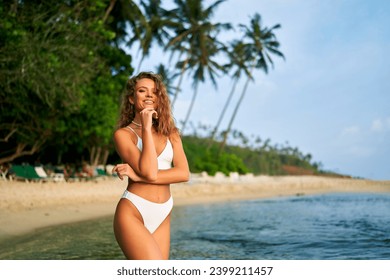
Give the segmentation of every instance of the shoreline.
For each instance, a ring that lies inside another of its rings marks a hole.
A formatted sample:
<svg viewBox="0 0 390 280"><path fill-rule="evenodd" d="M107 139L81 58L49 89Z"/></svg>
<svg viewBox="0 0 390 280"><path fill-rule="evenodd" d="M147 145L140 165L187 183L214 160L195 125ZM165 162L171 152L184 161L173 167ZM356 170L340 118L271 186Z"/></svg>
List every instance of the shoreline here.
<svg viewBox="0 0 390 280"><path fill-rule="evenodd" d="M17 181L0 181L0 241L32 232L41 228L82 221L114 215L116 205L127 185L127 180L122 181L117 178L108 177L97 181L81 182L56 182L28 183ZM316 176L235 176L227 177L220 175L212 177L203 174L193 174L189 182L171 185L171 190L175 206L182 206L194 204L218 203L241 200L247 200L331 193L390 193L390 181L376 181L360 179L322 177Z"/></svg>

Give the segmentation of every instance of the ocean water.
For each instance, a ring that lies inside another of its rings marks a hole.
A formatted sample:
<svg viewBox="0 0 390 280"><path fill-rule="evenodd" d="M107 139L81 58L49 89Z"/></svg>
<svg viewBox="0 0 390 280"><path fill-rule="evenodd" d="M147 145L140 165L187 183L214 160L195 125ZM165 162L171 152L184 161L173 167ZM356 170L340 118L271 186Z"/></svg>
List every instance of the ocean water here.
<svg viewBox="0 0 390 280"><path fill-rule="evenodd" d="M172 216L171 259L204 260L245 259L324 260L331 259L352 260L360 259L369 260L390 259L390 194L353 194L349 193L291 197L175 207ZM12 239L0 244L0 259L88 259L93 260L116 259L125 259L114 238L112 230L112 216L100 219L46 228L27 235Z"/></svg>

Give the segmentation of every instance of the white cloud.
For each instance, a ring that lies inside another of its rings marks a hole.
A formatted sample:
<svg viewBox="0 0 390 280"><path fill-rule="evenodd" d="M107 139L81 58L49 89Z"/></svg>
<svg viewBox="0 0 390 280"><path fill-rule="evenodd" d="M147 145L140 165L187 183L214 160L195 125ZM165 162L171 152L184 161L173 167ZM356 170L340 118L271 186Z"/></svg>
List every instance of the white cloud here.
<svg viewBox="0 0 390 280"><path fill-rule="evenodd" d="M346 154L357 158L367 158L373 155L375 151L376 150L372 147L357 145L351 145L348 147L346 147L346 151L345 149Z"/></svg>
<svg viewBox="0 0 390 280"><path fill-rule="evenodd" d="M343 129L342 133L343 137L345 135L355 135L359 133L360 131L360 127L356 125L352 126L350 126Z"/></svg>
<svg viewBox="0 0 390 280"><path fill-rule="evenodd" d="M378 132L382 132L390 130L390 117L386 117L388 118L380 119L376 119L372 122L371 127L371 131Z"/></svg>
<svg viewBox="0 0 390 280"><path fill-rule="evenodd" d="M374 131L378 132L382 131L384 126L382 121L381 119L377 119L373 121L371 126L371 130Z"/></svg>

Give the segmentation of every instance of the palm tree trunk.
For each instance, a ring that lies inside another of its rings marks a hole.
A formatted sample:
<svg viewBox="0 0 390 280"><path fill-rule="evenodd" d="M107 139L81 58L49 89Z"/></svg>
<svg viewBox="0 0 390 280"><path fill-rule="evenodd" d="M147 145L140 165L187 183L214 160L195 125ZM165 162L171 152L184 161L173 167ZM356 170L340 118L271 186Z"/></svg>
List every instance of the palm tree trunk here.
<svg viewBox="0 0 390 280"><path fill-rule="evenodd" d="M106 147L103 152L103 155L100 163L104 166L108 165L107 164L107 162L109 155L109 151Z"/></svg>
<svg viewBox="0 0 390 280"><path fill-rule="evenodd" d="M103 23L105 23L108 17L115 5L116 1L117 0L111 0L110 3L109 7L107 9L103 18Z"/></svg>
<svg viewBox="0 0 390 280"><path fill-rule="evenodd" d="M226 144L228 135L230 133L232 126L234 120L241 104L244 98L250 81L250 77L248 77L248 78L245 85L244 86L243 91L238 101L234 110L226 131L224 134L224 138L222 142L221 143L219 152L221 153L223 150Z"/></svg>
<svg viewBox="0 0 390 280"><path fill-rule="evenodd" d="M210 148L217 132L222 121L226 111L229 105L235 91L237 83L238 83L238 79L235 79L232 89L227 100L226 101L222 111L220 115L216 125L215 126L211 136L210 137L209 142L208 149Z"/></svg>
<svg viewBox="0 0 390 280"><path fill-rule="evenodd" d="M179 92L182 80L185 72L185 68L187 64L188 60L187 58L184 63L182 67L180 76L173 99L171 103L172 108L173 108L178 96L178 92Z"/></svg>
<svg viewBox="0 0 390 280"><path fill-rule="evenodd" d="M92 148L90 150L90 155L89 164L92 165L93 165L96 153L96 146L92 146Z"/></svg>
<svg viewBox="0 0 390 280"><path fill-rule="evenodd" d="M139 73L141 68L141 66L145 56L143 55L142 54L141 61L140 59L139 63L137 67L137 71L134 73Z"/></svg>
<svg viewBox="0 0 390 280"><path fill-rule="evenodd" d="M186 117L183 123L182 130L181 128L181 133L184 133L184 131L186 127L188 121L196 99L198 91L198 85L195 85L194 94L193 94L189 109L188 109Z"/></svg>

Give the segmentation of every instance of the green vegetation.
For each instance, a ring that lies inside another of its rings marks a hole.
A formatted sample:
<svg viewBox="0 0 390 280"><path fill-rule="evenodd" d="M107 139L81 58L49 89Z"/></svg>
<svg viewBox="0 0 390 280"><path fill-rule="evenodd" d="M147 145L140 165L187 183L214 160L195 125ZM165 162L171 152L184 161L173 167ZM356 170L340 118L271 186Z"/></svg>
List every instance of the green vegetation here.
<svg viewBox="0 0 390 280"><path fill-rule="evenodd" d="M210 175L214 175L218 171L222 172L227 175L231 172L237 172L241 174L249 173L249 170L239 156L239 153L231 153L225 152L220 154L217 149L213 147L210 149L207 148L207 139L194 136L184 136L183 139L183 144L187 157L190 166L190 170L195 173L199 173L205 171Z"/></svg>
<svg viewBox="0 0 390 280"><path fill-rule="evenodd" d="M1 147L0 154L0 164L11 162L25 156L42 154L54 146L56 158L53 163L62 162L62 155L73 150L77 152L88 150L90 163L95 163L112 149L111 136L118 109L118 101L124 84L132 70L131 57L118 47L116 32L101 20L105 12L105 1L0 1L0 59L1 63L0 74L0 117L1 121L0 134Z"/></svg>
<svg viewBox="0 0 390 280"><path fill-rule="evenodd" d="M166 65L156 64L156 71L163 75L174 104L182 91L181 83L185 75L192 79L193 97L182 125L183 141L193 173L206 170L210 174L220 171L226 174L230 172L264 174L280 174L305 172L318 173L319 165L310 163L311 157L302 155L297 149L271 147L267 141L259 146L243 142L238 145L230 144L237 138L232 125L249 82L254 81L258 70L266 74L273 63L272 56L284 58L274 32L280 27L279 23L270 28L262 24L260 15L256 13L251 17L248 25L240 24L235 28L229 23L213 22L215 10L227 1L217 0L206 7L203 0L174 0L169 10L165 8L161 0L138 1L122 0L107 1L103 0L47 1L32 0L10 1L0 0L0 165L38 161L42 163L58 165L67 163L78 164L84 161L94 165L119 162L113 146L112 137L126 80L134 73L133 59L127 47L138 46L141 57L137 69L139 69L152 48L157 47L170 55L170 63ZM218 77L229 75L235 82L213 131L200 138L196 133L184 133L190 118L193 105L197 99L199 83L210 82L217 88ZM226 130L221 134L220 124L236 90L237 82L243 78L247 79ZM229 42L221 41L225 32L233 32L236 38Z"/></svg>
<svg viewBox="0 0 390 280"><path fill-rule="evenodd" d="M237 131L233 131L234 139L235 144L227 145L222 153L219 148L221 142L213 141L211 144L209 137L201 137L199 132L189 136L183 136L183 143L189 162L191 171L195 173L205 171L210 175L214 175L218 171L222 172L227 175L231 172L236 172L240 174L251 173L258 175L314 175L318 174L327 175L333 175L320 169L321 163L312 162L312 156L309 154L305 155L296 148L292 148L288 146L272 145L270 140L263 141L258 137L249 138Z"/></svg>

